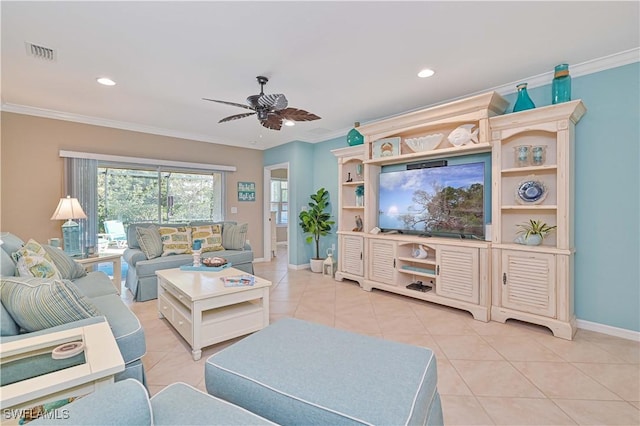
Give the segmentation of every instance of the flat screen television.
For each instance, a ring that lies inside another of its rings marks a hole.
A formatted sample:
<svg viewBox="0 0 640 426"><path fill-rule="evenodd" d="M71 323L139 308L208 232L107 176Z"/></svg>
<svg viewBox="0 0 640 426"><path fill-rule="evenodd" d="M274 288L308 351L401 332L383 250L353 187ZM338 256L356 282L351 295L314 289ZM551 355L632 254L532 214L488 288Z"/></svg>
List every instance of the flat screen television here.
<svg viewBox="0 0 640 426"><path fill-rule="evenodd" d="M397 231L401 233L421 235L478 239L484 239L485 211L485 162L479 161L440 167L409 169L405 166L400 170L384 171L379 175L379 186L378 227L385 231Z"/></svg>

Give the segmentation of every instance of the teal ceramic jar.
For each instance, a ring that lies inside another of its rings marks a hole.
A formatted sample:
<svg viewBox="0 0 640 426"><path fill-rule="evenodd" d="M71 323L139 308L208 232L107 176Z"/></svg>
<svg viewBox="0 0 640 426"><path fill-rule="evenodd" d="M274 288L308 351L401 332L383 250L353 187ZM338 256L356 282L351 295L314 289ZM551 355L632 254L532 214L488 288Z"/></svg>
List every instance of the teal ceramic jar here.
<svg viewBox="0 0 640 426"><path fill-rule="evenodd" d="M348 132L347 137L347 142L349 146L351 146L360 145L364 143L364 138L362 134L357 130L360 124L359 122L355 122L354 124L354 128Z"/></svg>
<svg viewBox="0 0 640 426"><path fill-rule="evenodd" d="M535 108L535 105L531 99L528 94L527 87L527 83L521 83L516 86L518 91L517 98L512 112L516 112Z"/></svg>
<svg viewBox="0 0 640 426"><path fill-rule="evenodd" d="M556 104L569 101L571 100L571 78L569 74L568 64L560 64L555 67L554 77L552 83L552 104Z"/></svg>

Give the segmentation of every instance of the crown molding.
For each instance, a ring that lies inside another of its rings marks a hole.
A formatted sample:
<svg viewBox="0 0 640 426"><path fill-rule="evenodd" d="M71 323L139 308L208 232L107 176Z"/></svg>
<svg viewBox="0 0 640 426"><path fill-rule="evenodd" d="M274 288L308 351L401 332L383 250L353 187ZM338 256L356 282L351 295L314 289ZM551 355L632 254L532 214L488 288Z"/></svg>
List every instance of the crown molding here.
<svg viewBox="0 0 640 426"><path fill-rule="evenodd" d="M118 129L178 138L220 144L229 145L229 141L224 141L205 135L149 126L135 123L112 120L102 118L35 107L9 103L3 103L1 107L2 111L34 116L45 118L61 120Z"/></svg>
<svg viewBox="0 0 640 426"><path fill-rule="evenodd" d="M178 138L225 145L238 146L209 136L127 122L113 120L22 105L7 103L3 103L0 107L2 111L86 124ZM571 76L578 77L634 63L640 61L640 47L577 64L570 64ZM378 121L382 119L389 118L430 107L491 91L495 91L501 95L507 95L516 92L515 86L522 81L527 81L529 89L549 84L553 78L553 70L544 73L520 79L517 81L498 86L444 101L374 120ZM351 127L307 138L301 142L317 143L345 136ZM245 146L241 146L245 148L260 149Z"/></svg>

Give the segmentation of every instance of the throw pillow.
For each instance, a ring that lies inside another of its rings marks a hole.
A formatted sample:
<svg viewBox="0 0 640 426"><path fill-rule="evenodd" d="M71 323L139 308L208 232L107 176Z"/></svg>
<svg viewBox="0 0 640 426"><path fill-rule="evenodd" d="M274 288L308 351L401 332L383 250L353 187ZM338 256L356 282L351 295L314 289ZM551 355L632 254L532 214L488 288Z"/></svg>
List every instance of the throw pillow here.
<svg viewBox="0 0 640 426"><path fill-rule="evenodd" d="M77 262L62 250L58 248L47 245L42 246L51 259L59 272L62 279L74 280L86 276L87 272L84 266Z"/></svg>
<svg viewBox="0 0 640 426"><path fill-rule="evenodd" d="M51 258L44 248L36 240L30 239L24 246L12 254L13 259L17 262L17 269L19 276L46 278L52 278L61 279L60 273L57 269Z"/></svg>
<svg viewBox="0 0 640 426"><path fill-rule="evenodd" d="M152 259L161 256L163 252L163 244L158 227L152 225L146 228L142 227L136 227L136 239L141 249L144 253L147 259Z"/></svg>
<svg viewBox="0 0 640 426"><path fill-rule="evenodd" d="M192 253L191 248L191 228L180 226L182 227L160 227L158 228L161 238L163 246L163 250L161 256L166 256L176 254L188 254Z"/></svg>
<svg viewBox="0 0 640 426"><path fill-rule="evenodd" d="M220 225L203 225L199 226L195 226L191 227L192 231L192 241L198 240L202 240L201 251L204 252L210 252L224 250L222 243L222 234Z"/></svg>
<svg viewBox="0 0 640 426"><path fill-rule="evenodd" d="M36 331L100 315L97 309L78 289L70 280L18 277L2 277L1 285L0 298L4 306L18 325L28 332Z"/></svg>
<svg viewBox="0 0 640 426"><path fill-rule="evenodd" d="M246 223L234 225L235 224L225 224L222 235L222 243L224 248L228 250L243 250L246 240L248 228L248 224Z"/></svg>

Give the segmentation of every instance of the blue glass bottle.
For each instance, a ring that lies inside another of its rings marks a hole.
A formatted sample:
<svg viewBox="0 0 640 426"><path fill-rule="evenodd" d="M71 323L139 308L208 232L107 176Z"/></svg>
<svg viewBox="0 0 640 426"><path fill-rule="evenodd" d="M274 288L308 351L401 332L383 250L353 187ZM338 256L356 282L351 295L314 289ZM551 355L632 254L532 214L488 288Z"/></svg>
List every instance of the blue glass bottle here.
<svg viewBox="0 0 640 426"><path fill-rule="evenodd" d="M347 137L347 142L349 146L351 146L360 145L364 143L364 138L362 134L357 130L357 126L358 128L360 124L359 122L355 122L354 124L354 128L348 132Z"/></svg>
<svg viewBox="0 0 640 426"><path fill-rule="evenodd" d="M516 112L535 108L535 105L531 99L528 94L527 87L527 83L521 83L516 86L518 91L517 98L512 112Z"/></svg>
<svg viewBox="0 0 640 426"><path fill-rule="evenodd" d="M571 100L571 79L568 68L568 64L560 64L555 67L554 77L552 83L552 104L556 104L569 101Z"/></svg>

